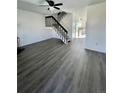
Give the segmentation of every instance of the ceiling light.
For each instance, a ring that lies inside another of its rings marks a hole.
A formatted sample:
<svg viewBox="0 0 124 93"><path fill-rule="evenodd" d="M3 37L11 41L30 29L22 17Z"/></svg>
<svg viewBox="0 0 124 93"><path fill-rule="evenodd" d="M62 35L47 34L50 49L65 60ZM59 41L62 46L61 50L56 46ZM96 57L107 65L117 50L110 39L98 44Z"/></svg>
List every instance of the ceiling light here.
<svg viewBox="0 0 124 93"><path fill-rule="evenodd" d="M48 8L52 11L55 9L52 7Z"/></svg>

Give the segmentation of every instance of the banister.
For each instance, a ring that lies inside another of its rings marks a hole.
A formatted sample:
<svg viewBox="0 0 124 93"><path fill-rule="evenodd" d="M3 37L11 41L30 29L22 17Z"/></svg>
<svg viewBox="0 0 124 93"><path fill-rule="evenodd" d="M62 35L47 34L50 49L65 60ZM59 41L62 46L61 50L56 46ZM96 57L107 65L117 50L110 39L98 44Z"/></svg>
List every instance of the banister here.
<svg viewBox="0 0 124 93"><path fill-rule="evenodd" d="M53 18L54 20L55 21L56 21L59 26L68 34L68 32L57 20L52 16L47 16L44 18Z"/></svg>

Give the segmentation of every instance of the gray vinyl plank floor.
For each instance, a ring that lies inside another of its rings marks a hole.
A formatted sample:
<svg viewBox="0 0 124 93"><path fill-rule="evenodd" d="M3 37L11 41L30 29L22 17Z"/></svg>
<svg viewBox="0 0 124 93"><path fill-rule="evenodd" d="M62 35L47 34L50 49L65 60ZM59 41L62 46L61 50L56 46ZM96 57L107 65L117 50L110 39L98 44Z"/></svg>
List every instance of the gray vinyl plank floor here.
<svg viewBox="0 0 124 93"><path fill-rule="evenodd" d="M17 63L17 92L20 93L106 93L106 54L101 53L84 49L84 39L75 39L67 45L63 44L61 40L52 38L54 39L51 39L25 46L25 50L18 54Z"/></svg>

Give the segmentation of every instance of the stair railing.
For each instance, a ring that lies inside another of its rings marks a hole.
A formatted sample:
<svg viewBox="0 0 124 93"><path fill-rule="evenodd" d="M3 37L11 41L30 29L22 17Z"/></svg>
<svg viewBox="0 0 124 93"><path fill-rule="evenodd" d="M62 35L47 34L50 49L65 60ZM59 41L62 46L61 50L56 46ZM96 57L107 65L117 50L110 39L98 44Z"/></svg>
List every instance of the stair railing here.
<svg viewBox="0 0 124 93"><path fill-rule="evenodd" d="M66 43L68 42L68 32L56 19L52 16L47 16L46 18L45 16L46 22L47 20L46 26L51 26L55 28L56 28L57 34L58 32L63 42Z"/></svg>

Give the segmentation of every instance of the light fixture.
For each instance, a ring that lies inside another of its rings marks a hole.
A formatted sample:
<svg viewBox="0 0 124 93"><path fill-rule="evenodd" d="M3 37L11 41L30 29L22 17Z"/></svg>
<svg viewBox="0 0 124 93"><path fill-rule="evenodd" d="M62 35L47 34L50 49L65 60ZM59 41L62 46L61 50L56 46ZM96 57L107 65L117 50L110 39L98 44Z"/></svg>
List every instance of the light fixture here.
<svg viewBox="0 0 124 93"><path fill-rule="evenodd" d="M50 7L47 9L53 11L55 9L52 7Z"/></svg>

